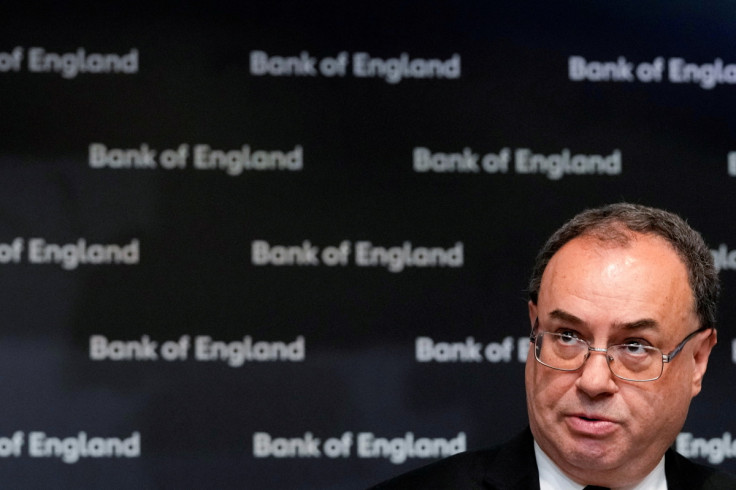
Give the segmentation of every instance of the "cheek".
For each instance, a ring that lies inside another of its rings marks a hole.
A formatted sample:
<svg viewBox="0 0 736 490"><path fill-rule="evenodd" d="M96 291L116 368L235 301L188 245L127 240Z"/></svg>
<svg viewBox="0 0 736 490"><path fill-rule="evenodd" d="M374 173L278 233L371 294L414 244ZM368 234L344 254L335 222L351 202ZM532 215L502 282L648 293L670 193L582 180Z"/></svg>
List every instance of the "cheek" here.
<svg viewBox="0 0 736 490"><path fill-rule="evenodd" d="M652 432L658 434L664 439L674 438L681 428L687 415L688 401L684 398L685 392L676 386L653 386L649 389L644 390L637 386L627 387L621 390L620 397L624 404L630 426L635 433L647 434L647 439Z"/></svg>
<svg viewBox="0 0 736 490"><path fill-rule="evenodd" d="M639 389L635 386L630 389L622 389L620 393L621 399L625 404L631 423L647 427L651 429L655 426L664 421L666 417L667 396L658 391L648 391Z"/></svg>
<svg viewBox="0 0 736 490"><path fill-rule="evenodd" d="M678 365L669 365L670 369L665 371L661 379L653 383L660 383L651 385L652 391L650 395L652 398L652 405L656 405L664 415L672 419L685 418L692 395L691 385L692 373L689 366L684 362ZM686 359L678 359L678 361L683 361Z"/></svg>
<svg viewBox="0 0 736 490"><path fill-rule="evenodd" d="M656 421L653 423L664 427L683 424L687 415L690 399L690 392L687 386L680 381L669 383L664 383L651 392L646 407L650 412L651 420ZM675 375L667 380L670 381L675 381Z"/></svg>
<svg viewBox="0 0 736 490"><path fill-rule="evenodd" d="M533 361L533 364L527 364L525 371L525 376L527 397L527 401L530 411L534 411L538 417L546 417L545 411L555 407L561 400L566 392L574 388L575 375L572 373L564 373L544 367Z"/></svg>

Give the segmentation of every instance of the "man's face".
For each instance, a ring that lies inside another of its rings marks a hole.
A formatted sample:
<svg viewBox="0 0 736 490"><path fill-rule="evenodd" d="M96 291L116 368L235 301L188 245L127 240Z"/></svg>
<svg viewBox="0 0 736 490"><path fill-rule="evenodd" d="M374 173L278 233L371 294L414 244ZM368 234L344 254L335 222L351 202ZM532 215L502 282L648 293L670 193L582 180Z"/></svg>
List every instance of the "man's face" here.
<svg viewBox="0 0 736 490"><path fill-rule="evenodd" d="M709 353L715 342L715 331L707 330L696 335L670 364L666 364L659 380L645 382L624 381L612 375L603 353L592 353L581 369L571 372L556 371L535 361L532 344L527 359L525 377L530 426L538 444L564 472L581 483L616 486L640 480L657 464L684 424L691 398L699 392ZM537 304L529 304L531 324L538 318L540 332L572 331L598 348L635 341L657 347L667 354L699 326L685 265L667 242L656 236L634 234L634 239L625 247L587 237L579 237L569 242L554 255L544 271Z"/></svg>

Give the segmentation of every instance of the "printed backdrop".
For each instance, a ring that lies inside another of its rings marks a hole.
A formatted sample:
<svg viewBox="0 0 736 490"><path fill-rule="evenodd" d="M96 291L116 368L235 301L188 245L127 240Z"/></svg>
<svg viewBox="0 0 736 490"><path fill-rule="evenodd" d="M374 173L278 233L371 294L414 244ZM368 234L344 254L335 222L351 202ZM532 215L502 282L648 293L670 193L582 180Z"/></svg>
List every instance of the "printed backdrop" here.
<svg viewBox="0 0 736 490"><path fill-rule="evenodd" d="M258 1L202 5L128 3L123 7L83 5L15 8L0 19L0 382L0 478L3 488L164 488L359 489L457 451L499 444L526 426L523 374L529 331L525 288L535 253L552 231L583 208L623 200L663 207L680 213L707 238L724 282L719 340L704 387L676 444L680 453L736 472L736 422L734 418L736 234L732 224L736 178L736 46L734 9L728 1L705 9L692 2L480 2L472 1L282 2Z"/></svg>

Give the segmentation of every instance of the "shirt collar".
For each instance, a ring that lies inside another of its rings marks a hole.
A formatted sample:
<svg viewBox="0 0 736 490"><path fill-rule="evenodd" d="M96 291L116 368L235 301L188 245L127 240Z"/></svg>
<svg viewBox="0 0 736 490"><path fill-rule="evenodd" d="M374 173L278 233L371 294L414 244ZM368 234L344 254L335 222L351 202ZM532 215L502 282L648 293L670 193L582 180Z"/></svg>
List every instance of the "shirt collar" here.
<svg viewBox="0 0 736 490"><path fill-rule="evenodd" d="M540 490L582 490L585 485L579 484L571 479L566 475L562 471L541 449L535 440L534 448L539 475ZM635 485L617 488L613 490L667 490L667 486L664 462L664 456L655 468L642 480Z"/></svg>

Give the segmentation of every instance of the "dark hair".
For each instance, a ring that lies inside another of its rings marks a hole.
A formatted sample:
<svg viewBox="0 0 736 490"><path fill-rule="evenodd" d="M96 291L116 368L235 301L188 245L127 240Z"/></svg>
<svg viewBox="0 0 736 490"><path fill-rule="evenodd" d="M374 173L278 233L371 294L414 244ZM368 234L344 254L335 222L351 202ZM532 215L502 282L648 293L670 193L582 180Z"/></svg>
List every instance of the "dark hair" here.
<svg viewBox="0 0 736 490"><path fill-rule="evenodd" d="M673 248L683 261L687 269L689 281L694 296L696 312L703 328L715 326L717 303L720 290L719 280L712 254L699 233L691 228L682 218L665 210L627 203L618 203L584 211L567 222L550 237L537 255L529 284L529 298L535 304L537 303L543 272L554 254L568 242L579 236L590 236L605 242L615 242L624 247L632 238L632 232L655 235L664 238Z"/></svg>

